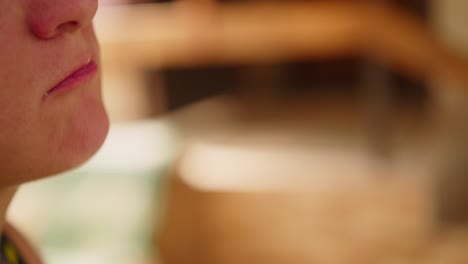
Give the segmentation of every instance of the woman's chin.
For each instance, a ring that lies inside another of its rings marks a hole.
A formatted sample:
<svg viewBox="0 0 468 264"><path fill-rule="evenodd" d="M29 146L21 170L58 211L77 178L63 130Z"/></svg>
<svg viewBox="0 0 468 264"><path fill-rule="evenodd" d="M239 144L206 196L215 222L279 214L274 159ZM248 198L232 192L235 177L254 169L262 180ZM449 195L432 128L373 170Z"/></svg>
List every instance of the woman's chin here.
<svg viewBox="0 0 468 264"><path fill-rule="evenodd" d="M62 173L75 168L85 163L100 149L106 138L109 128L109 120L102 100L99 79L97 78L87 85L75 90L49 96L47 101L43 102L38 111L31 107L32 103L26 102L16 108L21 109L29 109L29 111L19 111L14 117L1 123L0 118L0 125L15 127L5 132L0 131L0 149L0 165L3 175L0 181L0 185L14 185Z"/></svg>
<svg viewBox="0 0 468 264"><path fill-rule="evenodd" d="M38 148L31 149L31 152L25 153L18 158L4 159L6 164L11 164L11 166L6 166L1 170L6 175L0 180L0 185L4 186L21 184L22 183L60 174L78 167L82 165L91 158L100 149L106 138L109 128L109 122L107 114L102 104L97 101L89 105L88 111L94 113L91 115L76 116L70 120L74 125L68 128L66 133L62 133L66 137L55 137L46 142L37 143ZM3 162L0 156L0 165Z"/></svg>
<svg viewBox="0 0 468 264"><path fill-rule="evenodd" d="M48 164L40 174L36 177L40 178L61 173L77 167L89 160L100 148L104 142L108 133L109 127L109 121L99 90L101 89L93 89L84 91L66 99L60 103L57 103L54 107L62 107L62 112L58 115L56 109L53 109L54 117L52 120L60 120L60 125L56 126L58 131L52 131L49 135L49 155L48 160L43 163Z"/></svg>
<svg viewBox="0 0 468 264"><path fill-rule="evenodd" d="M91 158L100 148L104 142L108 133L109 127L109 121L108 116L101 101L93 98L88 98L84 101L80 111L75 112L70 120L70 126L57 152L57 154L61 156L57 157L59 167L61 172L80 166Z"/></svg>

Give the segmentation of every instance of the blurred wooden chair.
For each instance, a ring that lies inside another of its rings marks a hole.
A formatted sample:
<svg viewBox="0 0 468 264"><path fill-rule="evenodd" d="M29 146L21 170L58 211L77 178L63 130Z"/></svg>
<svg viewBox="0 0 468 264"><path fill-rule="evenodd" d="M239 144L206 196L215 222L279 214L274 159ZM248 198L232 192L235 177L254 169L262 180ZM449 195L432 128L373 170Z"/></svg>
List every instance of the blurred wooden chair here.
<svg viewBox="0 0 468 264"><path fill-rule="evenodd" d="M268 128L257 131L256 138L244 141L246 134L238 131L226 133L221 124L207 137L189 137L180 158L172 169L164 224L158 240L163 263L171 264L190 263L216 264L253 263L432 263L445 258L452 263L464 263L468 258L463 250L453 250L452 255L440 248L451 248L434 238L434 206L429 177L422 161L415 159L396 165L389 171L375 165L372 159L352 149L341 152L344 157L328 149L318 149L319 154L312 152L291 151L290 145L277 147L277 139L270 138L271 145L261 145L268 135ZM260 62L279 60L288 57L338 57L347 54L363 54L397 67L400 71L427 79L435 77L445 78L458 83L452 92L465 96L468 79L468 61L447 50L419 20L396 9L372 7L347 3L310 3L293 5L250 6L246 8L235 6L231 11L221 9L213 28L217 35L207 42L212 53L205 56L187 57L187 61L202 64L215 61ZM224 113L212 106L199 109L198 121L210 123L210 112ZM288 139L296 134L286 132L281 135ZM228 122L233 116L227 114L224 121ZM268 27L261 26L268 20Z"/></svg>

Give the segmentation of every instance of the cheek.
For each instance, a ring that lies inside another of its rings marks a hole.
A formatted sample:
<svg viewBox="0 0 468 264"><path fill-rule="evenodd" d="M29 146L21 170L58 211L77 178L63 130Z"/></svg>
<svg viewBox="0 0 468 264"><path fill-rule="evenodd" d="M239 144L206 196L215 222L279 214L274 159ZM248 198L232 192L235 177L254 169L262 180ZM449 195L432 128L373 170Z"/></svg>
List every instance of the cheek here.
<svg viewBox="0 0 468 264"><path fill-rule="evenodd" d="M45 140L41 135L37 125L38 113L37 108L31 107L31 101L27 100L4 100L5 97L0 97L0 103L2 107L0 113L0 186L17 183L31 178L36 178L37 174L42 173L43 169L41 160L48 155L47 151L38 152L39 149L44 149L41 142ZM17 96L12 98L20 98Z"/></svg>

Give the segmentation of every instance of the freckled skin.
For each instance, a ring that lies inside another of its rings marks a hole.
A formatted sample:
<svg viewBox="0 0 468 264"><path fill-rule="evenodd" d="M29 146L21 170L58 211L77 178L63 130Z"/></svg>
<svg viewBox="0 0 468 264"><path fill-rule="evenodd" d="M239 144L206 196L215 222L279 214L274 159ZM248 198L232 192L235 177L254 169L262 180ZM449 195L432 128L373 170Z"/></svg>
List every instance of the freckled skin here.
<svg viewBox="0 0 468 264"><path fill-rule="evenodd" d="M0 0L0 186L13 185L62 172L80 165L90 158L101 146L107 134L109 122L102 102L98 46L91 23L97 7L97 0L24 0L6 1ZM98 65L98 73L90 78L76 84L70 89L51 94L44 99L44 94L83 63L91 53Z"/></svg>

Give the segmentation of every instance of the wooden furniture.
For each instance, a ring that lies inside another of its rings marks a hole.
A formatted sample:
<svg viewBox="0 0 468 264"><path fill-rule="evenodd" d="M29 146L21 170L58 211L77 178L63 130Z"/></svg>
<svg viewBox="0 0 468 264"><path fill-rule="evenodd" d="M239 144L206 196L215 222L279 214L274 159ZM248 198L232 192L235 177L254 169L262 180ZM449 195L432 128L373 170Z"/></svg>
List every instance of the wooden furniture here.
<svg viewBox="0 0 468 264"><path fill-rule="evenodd" d="M366 137L359 125L366 121L352 106L341 104L331 106L312 104L305 106L276 105L266 116L258 117L254 111L249 118L236 103L225 97L202 102L175 114L174 121L186 132L184 146L180 157L170 170L169 188L163 225L158 227L157 242L161 263L171 264L192 263L215 264L246 263L267 264L304 263L336 264L371 263L415 263L420 264L453 263L465 263L468 259L465 248L468 242L467 229L440 228L437 218L437 195L434 191L434 170L444 161L431 159L430 146L434 141L418 118L399 123L403 140L396 146L398 150L390 163L377 159L366 148ZM419 127L420 131L411 135L406 133ZM407 126L411 122L415 127Z"/></svg>

